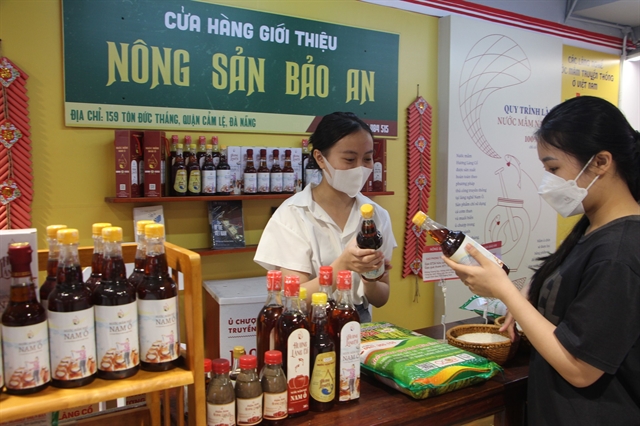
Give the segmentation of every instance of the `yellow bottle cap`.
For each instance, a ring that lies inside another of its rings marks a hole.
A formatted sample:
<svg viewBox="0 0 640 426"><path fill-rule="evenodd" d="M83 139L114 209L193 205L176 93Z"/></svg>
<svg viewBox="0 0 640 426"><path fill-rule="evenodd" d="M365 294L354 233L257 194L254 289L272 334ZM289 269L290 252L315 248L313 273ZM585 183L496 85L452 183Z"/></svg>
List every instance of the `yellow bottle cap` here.
<svg viewBox="0 0 640 426"><path fill-rule="evenodd" d="M320 293L313 293L312 298L312 304L317 305L325 305L327 302L327 295L328 294L319 292Z"/></svg>
<svg viewBox="0 0 640 426"><path fill-rule="evenodd" d="M234 346L233 349L233 356L234 358L238 358L243 355L245 355L245 348L242 346Z"/></svg>
<svg viewBox="0 0 640 426"><path fill-rule="evenodd" d="M207 150L211 150L213 149L213 145L211 144L206 144L205 147Z"/></svg>
<svg viewBox="0 0 640 426"><path fill-rule="evenodd" d="M371 219L373 216L374 211L374 207L370 204L363 204L360 208L361 213L364 219Z"/></svg>
<svg viewBox="0 0 640 426"><path fill-rule="evenodd" d="M92 235L95 236L101 236L102 229L106 227L112 226L112 224L110 223L94 223L92 226Z"/></svg>
<svg viewBox="0 0 640 426"><path fill-rule="evenodd" d="M136 229L137 233L143 235L145 230L146 225L152 224L156 223L152 220L139 220L136 224Z"/></svg>
<svg viewBox="0 0 640 426"><path fill-rule="evenodd" d="M307 290L306 288L301 286L299 290L299 299L304 300L306 300L307 296Z"/></svg>
<svg viewBox="0 0 640 426"><path fill-rule="evenodd" d="M414 216L411 221L418 227L422 227L427 218L427 214L421 211L418 211Z"/></svg>
<svg viewBox="0 0 640 426"><path fill-rule="evenodd" d="M46 231L47 237L52 239L56 239L58 230L67 228L67 226L65 225L49 225L51 226L47 226Z"/></svg>
<svg viewBox="0 0 640 426"><path fill-rule="evenodd" d="M177 144L177 149L183 149L184 147L184 145L180 143Z"/></svg>
<svg viewBox="0 0 640 426"><path fill-rule="evenodd" d="M189 146L190 150L196 150L197 148L197 144L190 144Z"/></svg>
<svg viewBox="0 0 640 426"><path fill-rule="evenodd" d="M153 223L155 224L149 224L145 226L145 237L148 238L160 238L164 237L164 226L165 225Z"/></svg>
<svg viewBox="0 0 640 426"><path fill-rule="evenodd" d="M77 229L69 228L58 230L57 239L60 244L77 244L79 241L79 232Z"/></svg>
<svg viewBox="0 0 640 426"><path fill-rule="evenodd" d="M123 239L123 232L121 227L106 227L102 229L102 237L105 242L121 242Z"/></svg>

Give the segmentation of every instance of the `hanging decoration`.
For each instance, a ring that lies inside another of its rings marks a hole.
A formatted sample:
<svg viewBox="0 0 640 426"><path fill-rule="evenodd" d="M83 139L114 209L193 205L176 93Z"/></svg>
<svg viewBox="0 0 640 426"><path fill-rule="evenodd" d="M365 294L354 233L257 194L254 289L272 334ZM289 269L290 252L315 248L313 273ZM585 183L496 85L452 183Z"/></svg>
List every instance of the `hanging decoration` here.
<svg viewBox="0 0 640 426"><path fill-rule="evenodd" d="M32 183L33 179L31 157L31 148L27 90L25 86L28 76L5 57L1 57L0 62L0 140L1 144L0 163L0 229L22 229L31 227L31 221Z"/></svg>
<svg viewBox="0 0 640 426"><path fill-rule="evenodd" d="M403 265L403 279L412 274L416 277L414 300L415 303L419 296L418 278L422 278L422 254L426 245L424 232L413 224L412 218L420 210L428 213L428 205L431 187L431 142L432 108L420 94L416 99L407 109L407 170L408 174L407 211Z"/></svg>

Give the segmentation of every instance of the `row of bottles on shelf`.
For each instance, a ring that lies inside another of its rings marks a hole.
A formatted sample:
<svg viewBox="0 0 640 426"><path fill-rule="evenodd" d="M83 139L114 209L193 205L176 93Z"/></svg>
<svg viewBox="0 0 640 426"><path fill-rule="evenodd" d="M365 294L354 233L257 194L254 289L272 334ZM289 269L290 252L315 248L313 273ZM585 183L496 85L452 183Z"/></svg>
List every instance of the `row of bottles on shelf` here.
<svg viewBox="0 0 640 426"><path fill-rule="evenodd" d="M7 393L21 395L37 392L47 387L50 382L54 387L73 388L89 384L97 377L105 379L122 379L135 375L140 368L149 371L165 371L176 367L179 355L178 288L168 271L164 245L164 226L150 221L139 221L137 225L138 243L134 272L127 278L122 252L122 229L106 223L95 223L92 228L94 240L91 277L84 283L78 252L79 233L77 229L68 228L64 225L52 225L46 228L49 250L46 279L39 292L31 276L32 250L29 243L14 243L9 246L9 258L12 276L9 304L2 315L2 353Z"/></svg>

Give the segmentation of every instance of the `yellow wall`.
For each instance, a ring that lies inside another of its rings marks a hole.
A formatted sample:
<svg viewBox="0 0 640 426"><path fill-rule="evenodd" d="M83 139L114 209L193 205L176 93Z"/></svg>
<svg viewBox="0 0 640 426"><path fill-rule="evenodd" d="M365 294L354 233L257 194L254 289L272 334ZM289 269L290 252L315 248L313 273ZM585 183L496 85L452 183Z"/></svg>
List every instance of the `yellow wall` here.
<svg viewBox="0 0 640 426"><path fill-rule="evenodd" d="M48 224L61 223L80 229L81 245L91 245L91 223L108 222L124 228L125 240L133 241L132 209L136 205L104 203L104 196L114 196L113 130L70 128L64 127L63 112L64 103L63 86L61 3L56 0L0 0L0 25L1 53L29 75L27 86L28 91L34 176L34 200L32 206L32 226L39 230L39 248L46 248L44 230ZM393 261L391 298L387 305L374 311L374 320L391 322L409 328L419 328L433 324L433 286L418 280L421 297L413 303L416 279L401 279L402 255L406 209L406 108L415 99L418 85L422 96L437 110L437 18L359 2L355 0L261 0L215 1L227 5L400 34L399 58L398 139L388 141L388 189L395 192L394 196L379 197L375 200L390 212L398 246ZM165 219L169 241L188 248L209 246L209 234L205 202L164 203ZM214 279L264 275L265 271L253 262L253 253L202 257L203 279ZM300 136L219 133L220 144L227 145L300 146ZM250 237L255 238L266 223L271 206L278 206L277 200L244 202L245 225L250 231ZM432 150L435 159L437 135L434 131ZM429 205L435 210L435 196ZM434 164L432 170L434 177L438 166Z"/></svg>

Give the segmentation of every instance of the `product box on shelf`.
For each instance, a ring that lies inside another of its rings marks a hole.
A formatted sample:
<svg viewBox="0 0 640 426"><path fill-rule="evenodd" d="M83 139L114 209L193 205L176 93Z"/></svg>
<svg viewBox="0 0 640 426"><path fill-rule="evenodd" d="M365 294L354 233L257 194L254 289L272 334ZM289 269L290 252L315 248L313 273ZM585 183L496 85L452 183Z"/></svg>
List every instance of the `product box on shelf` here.
<svg viewBox="0 0 640 426"><path fill-rule="evenodd" d="M144 133L142 131L128 130L116 130L114 139L115 155L116 197L121 198L126 198L141 197L143 194L143 152L142 152Z"/></svg>
<svg viewBox="0 0 640 426"><path fill-rule="evenodd" d="M154 131L144 131L143 150L143 171L144 175L143 190L144 197L160 197L165 196L165 189L166 151L167 140L164 131Z"/></svg>
<svg viewBox="0 0 640 426"><path fill-rule="evenodd" d="M386 141L385 139L374 139L374 152L373 157L374 165L372 175L372 191L377 192L382 192L386 191L387 181L387 164Z"/></svg>
<svg viewBox="0 0 640 426"><path fill-rule="evenodd" d="M256 355L256 319L266 300L267 294L265 276L239 279L204 281L204 292L206 316L205 321L205 329L207 333L205 340L205 358L225 358L232 362L233 346L244 346L247 354Z"/></svg>
<svg viewBox="0 0 640 426"><path fill-rule="evenodd" d="M227 146L227 160L230 167L231 175L231 184L235 190L231 193L239 196L242 192L243 175L242 158L243 158L242 151L242 147L238 146Z"/></svg>
<svg viewBox="0 0 640 426"><path fill-rule="evenodd" d="M37 230L33 228L24 229L0 230L0 315L4 310L8 303L10 295L11 275L11 268L8 255L8 248L11 243L16 243L25 242L29 243L33 251L32 255L31 270L32 276L35 282L38 282L38 257L37 252L38 248L37 241Z"/></svg>

